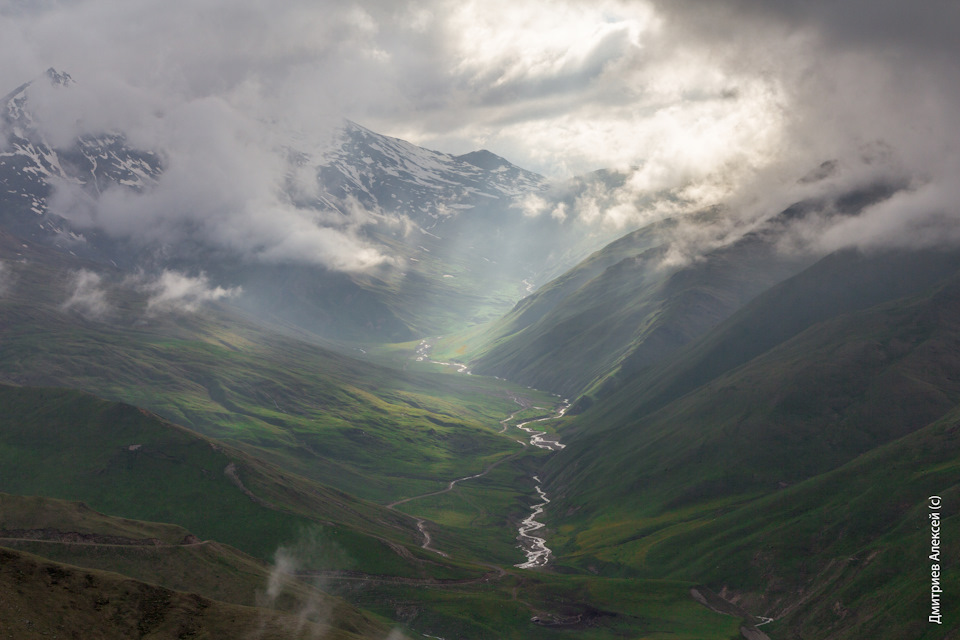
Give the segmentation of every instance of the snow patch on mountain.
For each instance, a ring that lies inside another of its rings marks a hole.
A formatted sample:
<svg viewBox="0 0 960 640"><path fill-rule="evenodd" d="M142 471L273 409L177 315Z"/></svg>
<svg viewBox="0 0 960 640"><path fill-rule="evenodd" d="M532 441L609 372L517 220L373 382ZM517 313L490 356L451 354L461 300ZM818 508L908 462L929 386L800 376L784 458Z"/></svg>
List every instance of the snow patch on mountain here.
<svg viewBox="0 0 960 640"><path fill-rule="evenodd" d="M125 241L127 258L138 260L136 244L160 243L155 249L164 253L182 245L193 251L202 245L268 261L320 263L338 270L346 267L343 260L330 258L348 248L375 257L362 264L393 264L379 239L399 237L417 229L438 238L452 233L446 223L491 221L491 230L513 214L511 204L520 197L547 189L547 180L485 150L457 157L377 133L344 119L320 133L279 132L267 126L253 149L234 143L229 125L210 139L221 146L209 151L188 140L165 150L134 149L124 131L97 131L72 138L45 132L44 111L31 111L31 94L50 101L76 84L69 75L52 69L0 100L0 222L24 237L43 238L69 250L87 242L85 250L112 259ZM273 227L263 222L267 211L273 211ZM243 163L228 154L238 149Z"/></svg>
<svg viewBox="0 0 960 640"><path fill-rule="evenodd" d="M403 140L375 133L353 122L345 121L332 143L326 147L323 155L310 154L317 167L317 180L327 201L344 202L351 197L370 209L406 215L419 224L455 215L459 212L499 201L505 204L525 194L547 189L547 180L538 174L524 170L487 151L457 156L424 148Z"/></svg>
<svg viewBox="0 0 960 640"><path fill-rule="evenodd" d="M64 235L70 234L61 221L47 217L47 200L54 184L63 183L87 188L98 193L108 187L116 185L141 190L155 184L164 169L158 153L128 147L123 132L106 132L97 136L87 135L78 138L68 148L57 148L49 143L43 132L42 123L37 122L29 107L29 92L34 83L47 81L60 90L68 90L74 82L70 75L51 68L42 77L24 84L0 100L0 206L14 212L30 213L41 218L38 228Z"/></svg>

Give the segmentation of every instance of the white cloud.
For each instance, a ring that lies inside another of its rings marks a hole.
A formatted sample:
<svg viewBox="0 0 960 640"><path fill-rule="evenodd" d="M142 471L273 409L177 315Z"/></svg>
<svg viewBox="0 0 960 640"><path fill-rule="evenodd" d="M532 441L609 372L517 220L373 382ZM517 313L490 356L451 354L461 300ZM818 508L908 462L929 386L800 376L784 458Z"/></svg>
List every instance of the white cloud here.
<svg viewBox="0 0 960 640"><path fill-rule="evenodd" d="M112 312L112 307L106 297L106 293L102 286L102 277L95 272L84 269L71 272L68 282L70 289L68 297L61 305L61 311L72 311L91 319L103 319Z"/></svg>
<svg viewBox="0 0 960 640"><path fill-rule="evenodd" d="M867 208L858 216L820 225L819 233L809 239L816 248L826 251L853 246L868 249L880 247L921 248L956 246L960 238L960 183L932 182L896 193L889 199Z"/></svg>
<svg viewBox="0 0 960 640"><path fill-rule="evenodd" d="M147 314L176 311L185 312L195 312L205 303L240 295L243 290L239 287L225 288L221 286L211 286L208 278L203 272L196 276L191 276L175 271L165 270L155 278L140 277L134 284L137 289L149 294L147 301Z"/></svg>
<svg viewBox="0 0 960 640"><path fill-rule="evenodd" d="M113 236L174 246L187 240L254 260L274 263L307 262L341 270L362 270L387 262L387 258L357 231L368 221L359 210L347 216L322 212L295 204L286 190L291 168L284 149L263 122L249 118L219 96L183 101L153 123L153 135L163 151L165 168L157 185L140 192L119 188L110 189L94 197L75 184L59 184L48 205L51 211L73 221L77 226L102 228ZM310 185L304 176L293 176L300 196L309 196Z"/></svg>

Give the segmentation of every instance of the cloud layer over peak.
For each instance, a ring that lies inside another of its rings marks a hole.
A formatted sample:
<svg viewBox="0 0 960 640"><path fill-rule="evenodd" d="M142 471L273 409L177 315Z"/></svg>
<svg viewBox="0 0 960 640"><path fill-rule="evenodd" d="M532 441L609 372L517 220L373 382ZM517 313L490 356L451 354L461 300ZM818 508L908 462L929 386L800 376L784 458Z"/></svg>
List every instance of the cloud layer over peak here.
<svg viewBox="0 0 960 640"><path fill-rule="evenodd" d="M828 188L840 190L863 180L864 167L877 169L878 177L913 186L917 210L905 194L899 207L863 217L856 235L890 239L948 221L956 215L946 201L958 162L960 107L960 5L954 2L731 0L561 0L549 3L517 0L308 2L299 0L268 6L256 0L147 0L135 3L112 0L30 3L0 0L0 86L13 88L51 65L71 72L81 88L69 103L39 100L51 137L112 126L127 131L133 142L165 152L170 170L156 190L140 195L109 193L92 209L66 190L58 206L68 216L123 232L175 242L184 218L196 224L191 231L218 249L241 251L260 260L308 260L339 269L364 269L386 259L357 232L361 219L320 220L280 196L286 173L281 132L295 131L319 140L342 115L383 132L455 154L485 147L526 168L561 177L610 166L629 172L628 193L600 218L625 227L649 217L635 206L636 194L670 190L687 209L725 201L748 222L791 197ZM827 160L846 167L816 184L795 182ZM896 162L864 162L864 149L885 147ZM823 247L853 240L849 224L824 240ZM945 206L922 206L939 194Z"/></svg>

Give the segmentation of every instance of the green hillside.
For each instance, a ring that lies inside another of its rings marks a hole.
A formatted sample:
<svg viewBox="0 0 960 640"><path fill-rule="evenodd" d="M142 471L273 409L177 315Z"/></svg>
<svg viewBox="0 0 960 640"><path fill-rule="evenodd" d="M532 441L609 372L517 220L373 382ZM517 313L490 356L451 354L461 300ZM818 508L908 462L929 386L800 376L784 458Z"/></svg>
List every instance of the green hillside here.
<svg viewBox="0 0 960 640"><path fill-rule="evenodd" d="M27 552L55 561L95 570L109 571L168 589L196 594L205 598L231 604L300 613L312 608L323 612L323 621L335 627L351 630L378 630L377 638L385 633L380 623L342 601L318 589L311 578L296 579L297 563L307 563L308 557L296 558L296 547L290 546L268 564L229 546L212 540L200 540L179 526L113 517L94 511L85 504L42 497L0 494L0 546ZM293 565L277 564L281 558Z"/></svg>
<svg viewBox="0 0 960 640"><path fill-rule="evenodd" d="M930 496L940 496L941 529L948 539L957 528L957 510L960 505L960 415L959 406L923 429L869 452L835 470L777 492L752 504L653 542L646 552L646 567L676 575L696 574L750 595L749 606L779 620L766 628L774 638L834 637L843 639L896 637L941 638L960 630L960 615L947 606L942 626L928 624L927 617L931 610L931 564L941 564L944 594L960 591L957 555L944 550L939 561L931 560Z"/></svg>
<svg viewBox="0 0 960 640"><path fill-rule="evenodd" d="M500 419L512 411L518 396L545 403L550 396L491 379L450 375L439 367L413 361L413 344L407 346L392 368L361 360L364 352L352 347L353 358L318 344L305 335L297 336L258 324L228 308L213 308L197 313L147 314L145 296L106 279L103 288L113 309L108 316L92 318L61 308L70 271L45 256L31 254L32 261L9 268L17 285L0 300L0 381L20 385L76 388L148 409L177 423L237 445L288 470L360 496L384 503L439 487L466 468L481 469L516 446L512 439L498 435Z"/></svg>
<svg viewBox="0 0 960 640"><path fill-rule="evenodd" d="M25 640L37 640L54 637L101 638L108 640L187 638L208 639L249 637L262 640L301 639L321 637L340 640L381 639L392 633L389 627L373 619L360 616L346 618L341 614L304 616L302 611L290 613L220 602L192 593L186 593L139 581L118 574L53 562L28 553L0 547L0 590L5 595L0 601L0 625L7 636Z"/></svg>
<svg viewBox="0 0 960 640"><path fill-rule="evenodd" d="M926 290L956 273L960 266L960 253L947 251L930 250L925 252L884 251L871 254L849 251L829 255L807 269L760 294L703 339L678 352L676 356L654 367L639 359L627 358L619 372L596 392L600 398L621 388L630 389L639 399L634 411L647 412L678 398L719 375L735 368L819 322Z"/></svg>
<svg viewBox="0 0 960 640"><path fill-rule="evenodd" d="M502 465L487 482L452 493L462 504L426 503L437 543L451 553L445 558L420 548L412 520L399 513L328 490L130 406L100 400L76 391L0 387L0 401L9 413L0 424L0 451L4 471L0 486L5 491L83 500L83 505L44 498L0 495L0 544L89 569L64 573L86 581L85 574L106 569L157 585L116 592L107 583L94 581L88 595L94 606L101 595L115 605L140 610L143 593L163 604L163 619L179 625L180 615L167 611L167 603L179 601L167 589L185 589L219 601L247 605L262 592L268 563L287 556L306 585L288 580L285 593L270 605L287 612L320 598L308 586L314 580L351 603L425 632L485 638L561 638L573 631L598 640L671 629L679 638L730 638L739 620L711 612L687 596L692 580L619 582L601 578L540 575L506 566L464 564L464 559L499 556L500 549L476 543L514 535L516 525L497 516L502 504L528 501L516 489L531 470ZM45 624L70 626L86 610L86 593L67 581L69 596L53 589L41 602L47 607L69 606L75 615L43 619ZM329 606L343 618L344 629L363 629L363 615L331 600ZM475 512L472 522L457 522L463 508ZM259 556L259 560L224 545L222 541ZM194 608L183 614L201 624ZM156 524L139 520L163 520L180 526ZM43 576L51 571L40 568L29 574ZM225 472L233 463L238 476Z"/></svg>
<svg viewBox="0 0 960 640"><path fill-rule="evenodd" d="M735 599L755 614L778 618L763 630L773 637L887 638L947 636L926 624L923 612L929 604L929 569L923 561L929 551L925 499L938 494L954 505L957 488L955 427L960 400L960 276L925 289L922 285L947 269L952 257L915 257L919 270L897 269L904 279L880 291L886 271L873 268L878 289L831 300L820 266L762 297L702 339L681 352L668 371L699 372L704 352L719 352L736 327L756 328L758 349L765 337L759 319L776 317L770 307L788 298L781 291L805 291L815 312L835 314L752 358L737 349L728 352L744 359L684 394L676 393L659 403L650 377L636 376L561 431L568 447L548 461L546 484L557 495L549 516L562 564L607 575L664 576L699 580ZM892 296L899 290L917 290L916 295L846 313L874 295ZM889 258L893 269L905 264ZM947 617L954 628L960 619Z"/></svg>
<svg viewBox="0 0 960 640"><path fill-rule="evenodd" d="M647 414L635 388L623 388L603 404L575 419L564 435L570 446L550 460L551 482L576 492L581 478L602 486L606 496L631 496L649 513L720 498L773 490L781 483L791 484L845 463L857 455L923 427L960 402L960 345L955 338L960 318L960 280L954 279L925 295L894 302L818 324L768 352Z"/></svg>
<svg viewBox="0 0 960 640"><path fill-rule="evenodd" d="M926 496L944 497L944 528L953 527L958 495L955 434L960 408L960 253L941 251L832 254L789 278L804 262L777 253L775 231L762 229L681 268L661 269L668 223L629 234L529 297L498 323L445 339L389 344L333 344L287 326L269 325L228 304L188 312L151 313L144 292L126 284L120 273L98 266L107 311L97 315L63 307L72 273L91 264L37 247L2 246L26 258L5 263L11 284L0 298L0 489L0 537L32 581L62 570L28 563L76 564L67 577L112 570L139 582L128 590L98 582L118 608L103 637L139 626L145 601L177 604L162 619L215 638L223 610L234 620L271 619L278 626L313 600L343 615L338 633L390 633L374 617L394 620L402 630L440 637L540 639L650 637L724 640L763 632L774 638L933 638L960 623L950 612L944 630L921 625L925 608ZM539 481L550 497L540 531L555 555L546 569L518 569L517 526L529 515ZM560 400L523 384L583 395L572 415L537 423L567 445L555 453L530 447L516 422L550 416ZM289 552L299 572L266 613L231 608L259 606L272 564ZM70 596L52 591L47 605L86 611L85 591L64 577ZM465 359L481 354L473 372L506 375L517 382L461 373L437 360ZM73 624L68 617L47 617L44 624ZM960 587L947 572L946 588Z"/></svg>
<svg viewBox="0 0 960 640"><path fill-rule="evenodd" d="M261 558L270 559L278 546L293 543L306 532L315 531L336 550L317 560L327 568L358 568L375 573L418 573L418 565L406 551L401 557L383 539L384 535L414 545L419 537L413 522L402 515L324 487L205 438L134 407L106 401L75 391L0 386L0 402L5 410L0 419L0 491L82 501L98 511L127 518L178 524L201 538L225 542Z"/></svg>
<svg viewBox="0 0 960 640"><path fill-rule="evenodd" d="M475 372L494 374L574 397L603 382L627 362L631 368L657 364L677 349L710 329L760 292L799 270L805 261L776 252L776 236L768 231L750 234L691 263L678 266L665 264L673 224L661 223L634 232L609 245L520 303L504 318L481 335L471 337L465 347L468 354L481 356L474 364ZM702 224L709 224L715 213L702 213ZM456 345L456 338L446 341L448 350ZM483 343L471 352L472 343Z"/></svg>

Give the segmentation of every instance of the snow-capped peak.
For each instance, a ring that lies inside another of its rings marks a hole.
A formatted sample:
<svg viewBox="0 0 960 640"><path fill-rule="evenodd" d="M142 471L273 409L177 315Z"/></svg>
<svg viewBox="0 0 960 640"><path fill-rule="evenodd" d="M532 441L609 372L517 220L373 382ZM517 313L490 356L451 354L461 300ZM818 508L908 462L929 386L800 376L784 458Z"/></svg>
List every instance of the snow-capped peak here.
<svg viewBox="0 0 960 640"><path fill-rule="evenodd" d="M52 230L60 224L46 216L46 206L53 182L58 181L81 186L94 194L112 186L142 189L155 183L163 168L157 153L129 148L122 132L105 132L77 137L71 145L55 146L49 142L41 123L36 120L31 108L31 86L37 86L45 79L58 89L76 84L69 74L50 67L43 75L22 85L0 100L0 209L21 212L21 219L32 221L26 225L33 229L38 224L41 229Z"/></svg>
<svg viewBox="0 0 960 640"><path fill-rule="evenodd" d="M58 72L55 68L51 67L46 70L46 75L52 84L59 86L68 86L76 83L68 73L62 72Z"/></svg>
<svg viewBox="0 0 960 640"><path fill-rule="evenodd" d="M457 156L424 148L404 140L376 133L351 121L344 121L334 143L325 149L322 157L313 156L318 168L318 179L327 201L344 201L350 197L371 208L400 213L424 223L498 201L505 203L517 197L546 188L546 179L535 173L524 170L487 151L479 151Z"/></svg>

